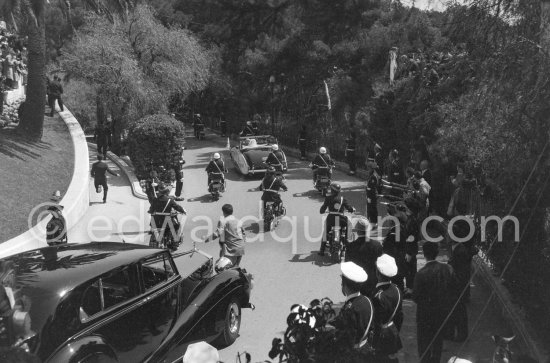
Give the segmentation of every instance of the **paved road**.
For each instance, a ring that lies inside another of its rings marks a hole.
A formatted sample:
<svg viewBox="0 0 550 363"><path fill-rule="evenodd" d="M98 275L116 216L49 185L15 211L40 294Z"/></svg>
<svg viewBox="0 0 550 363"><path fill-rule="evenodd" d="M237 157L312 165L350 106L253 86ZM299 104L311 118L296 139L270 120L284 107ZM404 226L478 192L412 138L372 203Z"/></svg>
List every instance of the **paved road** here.
<svg viewBox="0 0 550 363"><path fill-rule="evenodd" d="M261 179L244 178L235 172L225 146L225 141L213 135L209 135L205 141L199 141L189 138L187 142L184 190L185 201L181 204L187 209L189 217L185 223L185 243L179 248L187 249L192 247L190 240L203 236L211 231L221 213L221 206L225 203L232 203L237 217L248 219L245 225L249 238L257 240L247 244L242 266L254 274L255 282L252 299L257 308L253 311L244 310L240 338L231 346L221 351L221 359L226 362L234 362L238 352L248 351L255 362L266 360L273 337L281 337L286 327L286 319L290 306L295 303L307 304L314 298L330 297L339 306L345 298L341 295L339 266L317 255L321 230L321 217L318 212L323 199L312 188L311 173L306 162L289 159L289 173L287 177L288 192L282 195L291 221L283 221L273 233L260 233L258 224L260 192L255 190ZM110 178L110 192L107 204L97 204L102 198L91 188L91 205L89 211L79 225L69 232L69 237L74 241L90 240L88 229L91 222L95 225L96 240L108 240L144 243L148 216L144 213L148 207L148 202L132 197L128 180L123 176ZM472 338L463 350L462 357L468 353L478 358L477 362L489 362L493 350L489 334L502 331L502 317L493 303ZM213 152L222 152L230 172L227 177L228 189L219 201L213 202L207 192L205 167ZM405 317L402 333L404 348L400 354L400 362L418 362L416 351L416 334L414 317L415 305L410 301L404 301ZM335 171L335 179L341 183L345 195L357 210L364 210L363 182ZM473 287L472 292L472 301L470 319L475 319L488 296L487 289ZM219 245L215 242L200 246L204 251L216 256L219 250ZM460 345L448 342L445 347L444 359L458 351ZM419 266L425 262L420 257ZM98 226L104 230L97 232Z"/></svg>

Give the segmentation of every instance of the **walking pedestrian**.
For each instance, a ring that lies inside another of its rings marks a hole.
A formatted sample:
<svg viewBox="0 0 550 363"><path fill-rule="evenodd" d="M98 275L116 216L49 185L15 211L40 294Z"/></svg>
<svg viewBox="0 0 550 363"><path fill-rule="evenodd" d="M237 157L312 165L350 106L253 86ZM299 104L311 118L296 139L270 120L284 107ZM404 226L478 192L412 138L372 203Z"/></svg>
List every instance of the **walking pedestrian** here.
<svg viewBox="0 0 550 363"><path fill-rule="evenodd" d="M227 136L227 122L224 114L221 114L219 124L220 122L220 130L222 138Z"/></svg>
<svg viewBox="0 0 550 363"><path fill-rule="evenodd" d="M102 155L105 160L107 157L107 152L111 147L112 134L111 131L110 123L108 120L104 125L100 123L96 126L94 134L94 139L96 143L98 152L98 153Z"/></svg>
<svg viewBox="0 0 550 363"><path fill-rule="evenodd" d="M349 175L355 175L356 173L356 155L355 151L356 145L356 137L354 133L350 133L349 137L345 140L346 142L346 146L345 155L347 159L347 162L349 166Z"/></svg>
<svg viewBox="0 0 550 363"><path fill-rule="evenodd" d="M97 193L101 193L102 188L103 190L103 203L106 203L107 196L108 190L108 185L107 181L106 172L108 172L114 176L118 178L118 174L112 171L109 167L104 161L104 156L100 154L96 156L98 161L93 164L91 170L91 175L94 179L94 184Z"/></svg>
<svg viewBox="0 0 550 363"><path fill-rule="evenodd" d="M454 286L455 286L453 269L450 265L435 261L439 251L439 244L432 242L424 242L423 247L423 251L427 262L425 266L418 271L415 280L413 292L413 299L417 306L416 318L417 326L417 337L418 353L420 358L420 363L440 363L443 345L443 337L444 329L440 329L450 309L454 295Z"/></svg>
<svg viewBox="0 0 550 363"><path fill-rule="evenodd" d="M223 217L221 217L218 223L217 230L212 234L204 239L205 243L219 238L220 248L220 259L224 257L230 261L232 266L239 266L243 255L245 254L244 237L244 232L237 218L233 214L233 207L229 204L224 204L222 208Z"/></svg>
<svg viewBox="0 0 550 363"><path fill-rule="evenodd" d="M298 143L299 145L301 156L301 160L303 160L307 159L306 151L307 145L307 130L306 125L302 125L302 127L299 133Z"/></svg>
<svg viewBox="0 0 550 363"><path fill-rule="evenodd" d="M398 363L397 353L403 348L402 343L399 333L403 322L402 301L401 291L395 284L391 283L391 278L397 274L397 266L393 257L384 254L376 260L376 273L378 282L372 300L375 312L374 316L373 331L373 347L375 351L375 361L379 363Z"/></svg>
<svg viewBox="0 0 550 363"><path fill-rule="evenodd" d="M50 107L50 117L54 117L53 116L55 109L55 101L57 100L58 103L61 111L65 111L64 110L63 102L61 96L63 93L63 88L61 84L61 80L59 76L54 76L54 80L51 82L50 87L50 92L51 96L49 105Z"/></svg>

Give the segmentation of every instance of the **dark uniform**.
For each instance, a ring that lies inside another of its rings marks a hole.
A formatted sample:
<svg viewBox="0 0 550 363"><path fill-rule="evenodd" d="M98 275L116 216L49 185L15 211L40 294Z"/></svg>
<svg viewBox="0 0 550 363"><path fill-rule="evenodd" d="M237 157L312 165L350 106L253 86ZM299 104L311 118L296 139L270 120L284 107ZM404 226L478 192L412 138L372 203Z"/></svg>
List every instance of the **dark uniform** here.
<svg viewBox="0 0 550 363"><path fill-rule="evenodd" d="M106 175L106 171L113 175L117 177L117 174L111 170L107 164L103 161L96 161L92 166L91 172L91 176L94 177L94 186L98 191L99 186L103 186L103 194L104 192L103 201L105 202L107 197L108 187Z"/></svg>
<svg viewBox="0 0 550 363"><path fill-rule="evenodd" d="M183 207L176 203L173 198L168 195L163 194L154 199L150 210L153 215L152 222L155 228L162 228L166 222L168 227L171 222L174 228L174 231L179 231L180 225L176 217L167 216L163 215L154 215L154 213L170 213L175 210L181 213L186 213Z"/></svg>
<svg viewBox="0 0 550 363"><path fill-rule="evenodd" d="M385 160L384 156L380 150L375 150L377 151L375 154L374 159L377 166L375 170L380 177L382 177L384 173L384 166Z"/></svg>
<svg viewBox="0 0 550 363"><path fill-rule="evenodd" d="M252 122L252 129L253 135L259 135L259 121L255 120L253 121Z"/></svg>
<svg viewBox="0 0 550 363"><path fill-rule="evenodd" d="M298 142L300 150L301 155L301 159L303 159L307 158L306 152L307 144L307 132L305 128L301 128L303 129L299 132L299 137Z"/></svg>
<svg viewBox="0 0 550 363"><path fill-rule="evenodd" d="M268 156L265 162L265 163L274 168L277 172L282 172L283 170L284 153L280 150L275 150L277 151L272 151Z"/></svg>
<svg viewBox="0 0 550 363"><path fill-rule="evenodd" d="M111 130L109 125L98 125L95 130L94 137L97 147L98 153L104 155L105 158L107 151L111 146Z"/></svg>
<svg viewBox="0 0 550 363"><path fill-rule="evenodd" d="M379 184L378 179L374 173L368 177L367 182L366 188L367 208L367 217L370 223L377 223L378 219L377 200L377 189Z"/></svg>
<svg viewBox="0 0 550 363"><path fill-rule="evenodd" d="M186 161L182 161L177 164L174 169L176 176L176 185L175 196L179 198L181 196L183 185L183 177L184 179L183 166L185 162Z"/></svg>
<svg viewBox="0 0 550 363"><path fill-rule="evenodd" d="M403 321L402 302L402 294L398 287L390 282L382 282L377 285L372 300L375 313L373 327L374 332L373 341L373 346L376 352L376 362L383 363L398 362L398 358L394 356L402 347L402 343L399 334Z"/></svg>
<svg viewBox="0 0 550 363"><path fill-rule="evenodd" d="M55 244L63 243L67 243L67 227L66 221L59 206L50 206L48 209L52 216L46 227L46 240L48 245Z"/></svg>
<svg viewBox="0 0 550 363"><path fill-rule="evenodd" d="M374 289L377 283L376 272L376 261L383 253L383 248L381 242L373 239L370 239L366 236L360 236L348 245L346 251L346 261L351 261L362 267L367 272L368 278L361 288L361 292L366 296L370 296Z"/></svg>
<svg viewBox="0 0 550 363"><path fill-rule="evenodd" d="M227 122L224 117L221 117L220 120L220 128L221 136L223 137L227 136Z"/></svg>
<svg viewBox="0 0 550 363"><path fill-rule="evenodd" d="M198 118L196 118L193 123L194 133L194 135L197 139L199 136L200 131L204 129L204 125L200 119Z"/></svg>
<svg viewBox="0 0 550 363"><path fill-rule="evenodd" d="M401 222L400 229L400 234L397 236L397 229L394 225L385 237L383 244L383 252L394 258L398 269L397 275L391 278L391 281L399 287L403 291L405 287L403 282L407 272L407 266L405 258L406 250L406 239L407 237L404 225Z"/></svg>
<svg viewBox="0 0 550 363"><path fill-rule="evenodd" d="M146 187L145 191L149 201L150 205L152 206L154 199L157 198L158 194L160 181L159 181L158 177L149 177L146 182Z"/></svg>
<svg viewBox="0 0 550 363"><path fill-rule="evenodd" d="M404 225L405 230L407 239L405 241L405 255L411 256L409 261L405 261L406 270L405 272L406 288L412 289L414 285L414 281L417 270L417 256L419 249L418 241L418 237L420 230L420 226L414 214L409 212L407 215L407 219Z"/></svg>
<svg viewBox="0 0 550 363"><path fill-rule="evenodd" d="M324 214L328 208L329 214L327 217L325 224L325 229L321 246L320 251L323 255L326 247L327 234L331 231L332 227L337 226L347 226L348 222L347 218L344 214L344 209L351 213L356 209L349 205L347 201L343 196L337 195L326 196L324 202L320 209L320 213Z"/></svg>
<svg viewBox="0 0 550 363"><path fill-rule="evenodd" d="M328 177L331 178L332 176L332 169L331 169L335 164L334 162L328 153L324 154L317 154L315 158L312 163L313 175L313 182L315 183L317 179L317 176L319 172L319 168L326 168Z"/></svg>
<svg viewBox="0 0 550 363"><path fill-rule="evenodd" d="M356 150L355 152L356 144L356 139L354 135L351 135L346 141L347 146L346 147L345 155L347 159L347 162L349 166L350 174L353 174L352 175L356 173Z"/></svg>
<svg viewBox="0 0 550 363"><path fill-rule="evenodd" d="M373 306L369 298L358 293L348 296L344 305L335 319L328 323L336 328L336 340L341 349L349 351L355 349L362 341L366 331L372 326L373 314Z"/></svg>
<svg viewBox="0 0 550 363"><path fill-rule="evenodd" d="M472 256L465 243L457 243L452 246L452 251L450 259L448 263L452 266L456 277L456 298L458 299L465 288L469 288L469 283L471 272L471 266ZM468 326L467 309L466 305L467 301L467 294L465 293L459 301L455 309L451 318L451 329L450 333L451 337L458 341L464 341L468 335Z"/></svg>
<svg viewBox="0 0 550 363"><path fill-rule="evenodd" d="M388 181L392 183L404 184L405 180L404 174L401 165L400 161L398 159L393 161L392 161L390 165L389 166Z"/></svg>
<svg viewBox="0 0 550 363"><path fill-rule="evenodd" d="M282 189L286 192L288 189L284 182L272 174L265 176L261 183L259 188L263 191L261 199L263 202L263 207L265 211L266 202L274 202L277 210L281 202L281 198L278 191Z"/></svg>
<svg viewBox="0 0 550 363"><path fill-rule="evenodd" d="M228 172L227 171L227 170L224 163L222 159L221 158L216 160L211 160L207 167L205 169L208 174L208 178L207 185L210 186L211 181L219 177L225 184L225 178L224 173Z"/></svg>

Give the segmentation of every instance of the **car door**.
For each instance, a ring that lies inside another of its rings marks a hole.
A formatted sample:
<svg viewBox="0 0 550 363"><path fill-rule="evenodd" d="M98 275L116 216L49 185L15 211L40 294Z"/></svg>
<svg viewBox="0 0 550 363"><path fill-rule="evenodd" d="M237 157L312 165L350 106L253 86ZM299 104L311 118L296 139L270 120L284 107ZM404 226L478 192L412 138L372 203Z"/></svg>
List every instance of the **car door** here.
<svg viewBox="0 0 550 363"><path fill-rule="evenodd" d="M90 290L84 292L82 301L81 319L89 325L81 335L90 336L100 336L114 352L119 362L140 362L149 356L166 336L173 321L177 305L177 293L170 288L179 276L170 271L171 267L165 267L162 256L156 256L151 259L114 270L102 276L90 286ZM164 276L159 272L155 275L157 279L153 285L150 280L146 285L142 279L142 267L160 270L164 270Z"/></svg>

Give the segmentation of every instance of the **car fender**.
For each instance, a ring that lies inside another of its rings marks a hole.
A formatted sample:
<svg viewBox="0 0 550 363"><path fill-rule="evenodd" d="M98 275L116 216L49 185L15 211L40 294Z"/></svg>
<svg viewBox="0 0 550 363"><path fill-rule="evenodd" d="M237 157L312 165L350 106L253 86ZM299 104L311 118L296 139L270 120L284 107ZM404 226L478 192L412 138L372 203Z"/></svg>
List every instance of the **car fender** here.
<svg viewBox="0 0 550 363"><path fill-rule="evenodd" d="M231 150L231 158L235 166L242 174L247 175L249 172L249 164L246 159L245 155L242 153L240 149L234 148L232 149Z"/></svg>
<svg viewBox="0 0 550 363"><path fill-rule="evenodd" d="M109 357L118 363L118 359L114 350L105 340L102 336L95 335L79 338L78 340L68 343L56 351L51 357L46 360L47 363L71 363L76 362L80 359L84 358L87 354L95 352L100 352Z"/></svg>

